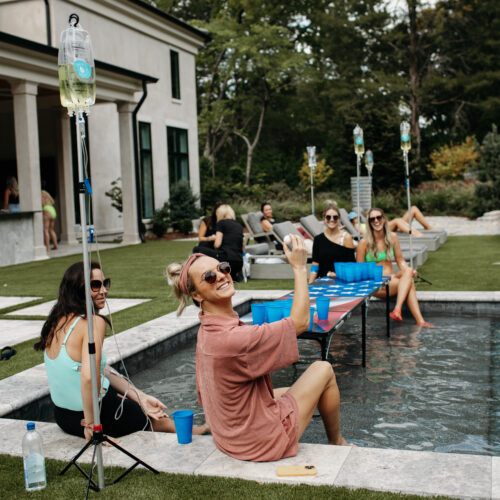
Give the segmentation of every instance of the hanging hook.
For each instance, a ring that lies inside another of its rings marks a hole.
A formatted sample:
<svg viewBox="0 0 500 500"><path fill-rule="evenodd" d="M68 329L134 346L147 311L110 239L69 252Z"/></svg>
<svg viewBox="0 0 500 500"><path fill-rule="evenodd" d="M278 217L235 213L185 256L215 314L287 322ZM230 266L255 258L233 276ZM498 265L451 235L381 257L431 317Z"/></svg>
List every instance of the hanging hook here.
<svg viewBox="0 0 500 500"><path fill-rule="evenodd" d="M76 14L74 13L70 15L69 18L68 23L69 21L70 26L76 27L78 25L79 21L79 16ZM72 20L76 21L74 22L76 23L72 24Z"/></svg>

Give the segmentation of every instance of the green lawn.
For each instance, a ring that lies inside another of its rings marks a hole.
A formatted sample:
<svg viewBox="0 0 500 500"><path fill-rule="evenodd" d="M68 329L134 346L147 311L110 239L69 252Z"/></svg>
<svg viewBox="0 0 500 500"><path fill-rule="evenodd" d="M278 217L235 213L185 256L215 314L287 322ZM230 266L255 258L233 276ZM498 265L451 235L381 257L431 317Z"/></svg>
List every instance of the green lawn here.
<svg viewBox="0 0 500 500"><path fill-rule="evenodd" d="M102 264L106 274L112 279L111 297L138 298L152 298L150 302L113 314L113 320L117 333L175 310L176 301L164 276L166 265L172 262L184 260L190 253L194 242L154 241L145 244L101 251ZM500 279L500 266L492 263L500 261L500 236L467 236L463 237L449 237L447 243L436 252L430 252L428 261L419 269L423 276L432 282L432 286L423 283L419 284L419 289L436 291L449 290L497 290ZM81 258L77 255L0 268L0 295L41 296L40 302L56 298L59 282L66 268ZM0 363L0 379L4 378L42 362L42 355L32 349L34 341L30 340L16 346L18 354L8 361ZM293 289L293 280L249 280L249 282L235 284L238 289ZM2 312L25 307L24 303ZM0 319L10 319L4 315L0 315Z"/></svg>
<svg viewBox="0 0 500 500"><path fill-rule="evenodd" d="M211 499L263 499L267 500L280 499L289 500L294 499L301 500L311 498L318 500L326 499L335 500L352 500L359 499L376 500L417 499L422 498L415 495L406 495L360 490L349 490L345 488L333 488L326 486L308 486L304 485L292 486L277 484L263 484L253 481L212 477L162 473L155 475L144 469L136 469L119 483L106 487L100 494L90 491L89 498L110 500L114 499L118 500ZM86 481L74 467L62 477L58 475L65 463L46 459L47 479L47 488L37 492L26 492L24 486L22 458L0 455L0 497L6 499L65 499L84 498ZM117 478L124 469L110 467L105 469L105 481L110 484L113 479ZM276 468L276 464L269 464L269 467ZM434 497L444 500L446 497Z"/></svg>

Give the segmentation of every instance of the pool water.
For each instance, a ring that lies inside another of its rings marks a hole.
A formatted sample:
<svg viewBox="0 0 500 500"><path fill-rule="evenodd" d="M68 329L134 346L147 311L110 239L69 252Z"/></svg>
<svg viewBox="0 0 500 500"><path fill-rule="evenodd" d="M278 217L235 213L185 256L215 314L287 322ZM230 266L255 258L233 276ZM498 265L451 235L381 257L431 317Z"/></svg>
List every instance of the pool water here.
<svg viewBox="0 0 500 500"><path fill-rule="evenodd" d="M341 395L342 433L347 440L360 446L384 448L494 455L500 456L500 322L498 318L429 316L425 319L435 324L436 329L419 329L408 319L402 325L392 323L391 338L385 336L385 317L370 314L367 329L367 367L361 368L360 329L354 317L341 332L336 333L330 350ZM195 376L195 344L193 343L132 378L135 384L146 392L154 394L169 407L169 413L177 409L194 409L196 423L204 422L203 409L197 403ZM320 358L319 344L314 341L299 341L300 362L272 374L274 387L290 386L312 362ZM300 441L308 443L327 443L321 419L317 413Z"/></svg>

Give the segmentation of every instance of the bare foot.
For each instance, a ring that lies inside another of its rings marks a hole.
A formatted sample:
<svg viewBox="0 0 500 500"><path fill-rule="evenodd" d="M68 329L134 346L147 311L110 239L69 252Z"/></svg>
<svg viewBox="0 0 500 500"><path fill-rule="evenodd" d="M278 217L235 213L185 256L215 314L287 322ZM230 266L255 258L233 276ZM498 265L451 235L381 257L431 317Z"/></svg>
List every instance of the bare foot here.
<svg viewBox="0 0 500 500"><path fill-rule="evenodd" d="M342 436L341 438L338 442L332 443L328 443L331 444L340 446L344 446L357 447L357 445L347 442Z"/></svg>
<svg viewBox="0 0 500 500"><path fill-rule="evenodd" d="M419 323L416 324L419 326L425 328L435 328L435 326L434 325L424 321L425 322Z"/></svg>
<svg viewBox="0 0 500 500"><path fill-rule="evenodd" d="M412 230L412 233L413 231L415 237L422 237L426 235L421 232L417 230Z"/></svg>
<svg viewBox="0 0 500 500"><path fill-rule="evenodd" d="M198 435L211 434L211 431L208 425L206 423L200 426L194 426L193 429L193 433L194 435Z"/></svg>

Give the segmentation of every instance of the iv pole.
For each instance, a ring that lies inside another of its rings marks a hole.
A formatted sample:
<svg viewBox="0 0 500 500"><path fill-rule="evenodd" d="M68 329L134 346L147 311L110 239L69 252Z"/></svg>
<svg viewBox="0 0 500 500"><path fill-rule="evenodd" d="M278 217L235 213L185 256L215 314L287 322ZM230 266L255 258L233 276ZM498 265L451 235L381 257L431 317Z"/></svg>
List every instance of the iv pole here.
<svg viewBox="0 0 500 500"><path fill-rule="evenodd" d="M307 146L308 160L308 165L310 169L310 177L311 197L312 215L316 214L315 213L314 200L314 186L313 181L314 169L316 166L316 153L315 155L316 147L314 146Z"/></svg>
<svg viewBox="0 0 500 500"><path fill-rule="evenodd" d="M360 169L361 159L364 151L363 136L363 130L357 124L353 132L355 152L357 160L356 165L356 172L357 194L357 207L358 225L357 229L358 235L358 241L362 240L361 239L361 221L360 198Z"/></svg>
<svg viewBox="0 0 500 500"><path fill-rule="evenodd" d="M82 246L84 269L84 280L88 334L88 344L91 380L93 415L94 421L92 438L65 467L60 473L61 476L74 464L88 480L85 498L88 498L89 488L98 491L104 489L105 485L102 452L102 443L106 442L133 459L135 463L113 482L113 484L120 480L138 465L142 465L156 474L159 474L156 470L111 440L103 434L100 416L100 410L96 369L95 346L93 331L93 310L90 289L90 268L87 236L93 240L91 228L89 228L89 234L87 235L87 215L85 203L87 195L93 195L89 179L85 178L83 154L83 144L85 140L85 121L82 108L76 104L73 108L69 106L68 111L75 114L75 123L79 180L79 196L80 218L82 238ZM93 444L94 448L89 474L84 471L76 462L81 455ZM93 463L97 461L98 485L92 479ZM77 26L80 18L75 14L71 14L69 18L70 25L74 21L73 27Z"/></svg>

